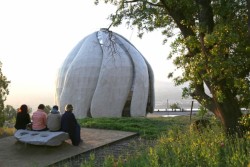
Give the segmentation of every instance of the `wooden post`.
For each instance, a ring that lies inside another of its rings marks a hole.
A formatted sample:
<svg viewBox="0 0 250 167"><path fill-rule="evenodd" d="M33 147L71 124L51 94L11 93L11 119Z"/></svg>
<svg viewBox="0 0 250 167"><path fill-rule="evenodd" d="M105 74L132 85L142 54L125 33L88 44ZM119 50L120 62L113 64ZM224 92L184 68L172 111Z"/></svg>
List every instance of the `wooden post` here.
<svg viewBox="0 0 250 167"><path fill-rule="evenodd" d="M190 123L191 125L191 120L193 107L193 102L194 102L193 100L191 104L190 117Z"/></svg>

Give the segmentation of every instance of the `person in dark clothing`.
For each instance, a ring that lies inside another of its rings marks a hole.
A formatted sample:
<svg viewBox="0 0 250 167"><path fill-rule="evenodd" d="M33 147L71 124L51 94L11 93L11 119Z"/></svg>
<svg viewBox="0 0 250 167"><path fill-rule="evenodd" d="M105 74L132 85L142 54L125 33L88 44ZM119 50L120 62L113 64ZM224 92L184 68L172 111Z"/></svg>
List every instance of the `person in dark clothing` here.
<svg viewBox="0 0 250 167"><path fill-rule="evenodd" d="M26 129L26 127L30 122L31 124L31 121L30 116L28 112L28 108L27 105L23 104L18 110L18 112L16 118L16 122L14 127L18 130L21 129Z"/></svg>
<svg viewBox="0 0 250 167"><path fill-rule="evenodd" d="M80 134L80 130L81 130L80 126L77 121L74 114L73 113L73 106L71 104L67 104L65 107L65 113L62 115L61 120L61 130L68 133L72 143L72 145L77 146L82 142L81 136Z"/></svg>

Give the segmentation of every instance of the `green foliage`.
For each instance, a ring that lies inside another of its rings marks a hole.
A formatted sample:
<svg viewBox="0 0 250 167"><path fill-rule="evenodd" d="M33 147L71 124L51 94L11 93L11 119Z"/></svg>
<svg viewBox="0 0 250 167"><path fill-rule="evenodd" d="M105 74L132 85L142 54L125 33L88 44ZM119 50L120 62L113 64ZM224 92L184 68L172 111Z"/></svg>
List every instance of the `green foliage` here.
<svg viewBox="0 0 250 167"><path fill-rule="evenodd" d="M173 112L173 110L176 111L176 109L181 109L180 104L178 103L172 103L174 104L170 104L170 108L172 109Z"/></svg>
<svg viewBox="0 0 250 167"><path fill-rule="evenodd" d="M17 108L16 110L13 106L9 105L6 105L3 111L6 122L7 121L14 123L17 113Z"/></svg>
<svg viewBox="0 0 250 167"><path fill-rule="evenodd" d="M198 111L198 115L201 116L202 120L205 115L206 113L207 115L208 111L204 106L200 106Z"/></svg>
<svg viewBox="0 0 250 167"><path fill-rule="evenodd" d="M239 123L245 128L246 134L247 135L249 136L249 140L250 138L250 113L246 113L248 114L245 114L240 118Z"/></svg>
<svg viewBox="0 0 250 167"><path fill-rule="evenodd" d="M244 115L243 114L241 121L240 119L241 124L245 126L245 127L249 127L250 129L250 114L249 113Z"/></svg>
<svg viewBox="0 0 250 167"><path fill-rule="evenodd" d="M0 127L3 127L5 120L4 114L1 110L0 112Z"/></svg>
<svg viewBox="0 0 250 167"><path fill-rule="evenodd" d="M219 127L214 127L214 129L203 133L200 136L200 133L189 132L181 133L177 131L170 131L159 139L156 147L154 148L160 158L159 163L162 167L168 164L172 164L169 166L211 166L246 166L249 162L248 158L249 154L250 142L245 139L239 138L233 139L229 139L222 133L222 129L217 128ZM214 134L217 134L215 138L214 139Z"/></svg>
<svg viewBox="0 0 250 167"><path fill-rule="evenodd" d="M7 80L6 76L4 76L1 69L2 69L2 64L0 61L0 127L2 127L4 123L5 119L5 116L3 111L4 107L4 101L6 100L7 96L9 93L8 86L10 82L10 81Z"/></svg>
<svg viewBox="0 0 250 167"><path fill-rule="evenodd" d="M91 153L90 156L90 158L89 159L84 161L81 165L81 167L94 167L95 165L95 154Z"/></svg>

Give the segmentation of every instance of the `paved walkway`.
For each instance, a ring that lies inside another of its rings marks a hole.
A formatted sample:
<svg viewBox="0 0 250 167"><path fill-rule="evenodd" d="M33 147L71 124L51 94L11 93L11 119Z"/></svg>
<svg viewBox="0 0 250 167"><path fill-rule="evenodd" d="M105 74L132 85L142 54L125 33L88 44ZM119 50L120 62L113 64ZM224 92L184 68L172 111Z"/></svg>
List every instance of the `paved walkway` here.
<svg viewBox="0 0 250 167"><path fill-rule="evenodd" d="M104 146L111 143L137 135L136 133L130 132L119 131L98 129L82 128L81 130L81 134L83 141L80 146L72 146L70 140L68 140L61 145L56 147L46 146L40 146L25 144L17 141L13 136L0 139L0 167L11 167L15 166L22 167L42 167L50 165L60 161L82 153Z"/></svg>

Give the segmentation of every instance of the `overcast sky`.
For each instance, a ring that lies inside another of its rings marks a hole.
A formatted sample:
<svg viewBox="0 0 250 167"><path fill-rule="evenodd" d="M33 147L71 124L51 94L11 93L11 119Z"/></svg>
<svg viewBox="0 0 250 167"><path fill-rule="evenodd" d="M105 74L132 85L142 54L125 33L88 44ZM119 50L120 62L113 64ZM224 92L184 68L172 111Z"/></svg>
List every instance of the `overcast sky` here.
<svg viewBox="0 0 250 167"><path fill-rule="evenodd" d="M3 64L2 68L3 72L11 82L9 87L10 93L6 103L17 107L24 103L30 106L35 110L38 104L43 103L51 106L54 104L55 80L57 71L68 54L78 42L86 36L102 28L107 28L111 22L107 19L108 15L115 11L115 7L107 4L94 5L94 0L16 0L0 0L0 19L1 23L0 34L0 60ZM164 82L170 82L167 78L167 74L173 70L173 65L170 60L167 60L167 56L170 50L168 45L162 45L163 37L159 31L147 34L141 40L137 36L137 30L128 29L123 25L116 28L109 29L119 34L130 40L145 57L149 62L154 70L155 80L160 80Z"/></svg>

